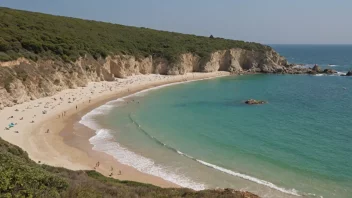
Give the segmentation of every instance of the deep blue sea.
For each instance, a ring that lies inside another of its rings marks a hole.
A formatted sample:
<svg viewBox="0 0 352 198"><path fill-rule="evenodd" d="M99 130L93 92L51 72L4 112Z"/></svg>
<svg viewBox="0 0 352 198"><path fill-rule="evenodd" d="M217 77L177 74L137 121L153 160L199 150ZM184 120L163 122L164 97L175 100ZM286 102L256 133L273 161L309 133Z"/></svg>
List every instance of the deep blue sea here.
<svg viewBox="0 0 352 198"><path fill-rule="evenodd" d="M303 64L313 67L315 63L324 68L328 68L336 70L336 71L345 72L352 70L352 45L271 45L274 49L287 59L290 63Z"/></svg>
<svg viewBox="0 0 352 198"><path fill-rule="evenodd" d="M107 103L87 115L83 121L92 122L100 126L96 136L91 139L94 149L103 151L113 156L122 163L130 165L143 172L161 177L185 187L196 189L226 187L253 192L263 197L304 197L345 198L352 197L352 77L296 75L259 75L232 76L173 85L136 94L132 96ZM317 63L324 68L331 68L343 73L352 70L352 45L273 45L272 47L292 63L300 63L309 67ZM251 98L269 101L266 105L254 106L245 105L244 101Z"/></svg>

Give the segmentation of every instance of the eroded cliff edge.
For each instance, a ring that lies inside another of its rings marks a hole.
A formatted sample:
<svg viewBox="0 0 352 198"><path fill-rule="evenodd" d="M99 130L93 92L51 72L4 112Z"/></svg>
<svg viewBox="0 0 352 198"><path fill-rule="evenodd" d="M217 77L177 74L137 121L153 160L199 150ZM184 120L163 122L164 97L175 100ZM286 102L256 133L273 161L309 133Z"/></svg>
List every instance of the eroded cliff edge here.
<svg viewBox="0 0 352 198"><path fill-rule="evenodd" d="M15 61L4 62L0 62L0 109L9 106L38 98L53 95L58 92L65 89L85 86L88 82L107 81L112 81L118 78L124 78L132 75L145 74L180 75L191 72L203 72L226 71L237 73L255 72L272 73L296 73L297 71L287 63L286 59L273 50L262 52L251 51L242 49L219 50L211 54L209 59L205 61L198 56L190 53L182 54L177 62L173 63L169 63L167 59L163 58L150 56L143 58L139 58L129 55L123 55L109 56L106 58L97 60L90 56L81 57L75 62L66 62L58 60L39 60L35 62L27 59L21 58Z"/></svg>

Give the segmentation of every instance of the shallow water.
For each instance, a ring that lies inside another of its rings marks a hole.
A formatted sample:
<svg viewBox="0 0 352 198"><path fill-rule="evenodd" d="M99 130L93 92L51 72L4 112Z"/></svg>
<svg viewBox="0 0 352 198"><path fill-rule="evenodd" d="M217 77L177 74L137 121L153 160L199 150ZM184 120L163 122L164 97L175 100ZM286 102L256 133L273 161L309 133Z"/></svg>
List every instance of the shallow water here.
<svg viewBox="0 0 352 198"><path fill-rule="evenodd" d="M104 151L114 156L121 162L132 166L143 172L162 177L179 185L196 189L226 187L250 191L265 197L296 197L293 195L302 195L306 197L350 197L352 193L352 131L349 126L351 124L352 96L351 84L352 78L335 76L279 75L249 75L226 77L176 85L141 93L130 97L111 102L95 110L83 118L81 122L96 130L99 134L91 139L91 143L95 145L94 149ZM268 104L257 106L246 106L243 101L250 98L267 100ZM291 50L291 54L295 54L294 50L280 46L284 54ZM335 67L341 71L349 70L349 65L344 66ZM305 64L315 63L305 59ZM328 64L343 64L337 61Z"/></svg>

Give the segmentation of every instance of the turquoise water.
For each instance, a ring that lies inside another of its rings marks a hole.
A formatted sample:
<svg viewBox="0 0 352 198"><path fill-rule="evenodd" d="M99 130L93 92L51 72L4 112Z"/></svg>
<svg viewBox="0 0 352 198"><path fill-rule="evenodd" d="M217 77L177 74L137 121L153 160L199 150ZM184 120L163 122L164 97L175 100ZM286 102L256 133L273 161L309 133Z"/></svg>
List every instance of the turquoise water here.
<svg viewBox="0 0 352 198"><path fill-rule="evenodd" d="M335 76L281 75L249 75L225 77L170 86L138 94L134 96L109 103L101 107L86 122L94 122L98 135L90 142L95 145L95 149L107 152L123 163L133 166L139 170L194 189L225 187L251 191L265 197L294 197L298 195L306 197L333 197L346 198L352 196L352 132L351 128L352 94L352 78ZM335 64L334 69L344 72L350 69L349 61L340 57L341 53L332 54L337 50L352 52L352 47L342 46L342 50L334 45L331 49L320 49L322 56L309 56L309 52L315 54L319 46L272 46L288 58L304 64L313 64L317 63L326 67L330 64ZM267 100L268 104L257 106L249 106L242 103L249 98ZM300 54L300 49L306 53Z"/></svg>

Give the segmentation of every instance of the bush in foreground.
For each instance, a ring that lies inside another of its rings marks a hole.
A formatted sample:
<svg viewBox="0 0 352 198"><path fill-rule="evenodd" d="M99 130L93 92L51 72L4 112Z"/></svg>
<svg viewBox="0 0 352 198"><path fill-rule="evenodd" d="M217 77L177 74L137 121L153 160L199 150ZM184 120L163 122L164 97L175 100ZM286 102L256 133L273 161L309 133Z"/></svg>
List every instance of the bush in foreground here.
<svg viewBox="0 0 352 198"><path fill-rule="evenodd" d="M257 198L257 196L250 193L234 191L229 189L225 190L213 190L195 191L183 188L162 188L147 184L129 181L122 181L115 179L106 177L94 171L72 171L67 169L37 164L28 157L27 153L18 147L11 144L5 141L0 138L0 197L41 197L45 198L50 197L76 198L115 197L146 197L150 198L167 197L207 197L212 198L220 197L224 198L228 197L237 198Z"/></svg>

